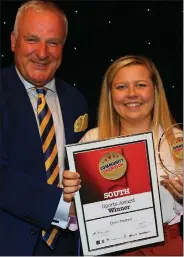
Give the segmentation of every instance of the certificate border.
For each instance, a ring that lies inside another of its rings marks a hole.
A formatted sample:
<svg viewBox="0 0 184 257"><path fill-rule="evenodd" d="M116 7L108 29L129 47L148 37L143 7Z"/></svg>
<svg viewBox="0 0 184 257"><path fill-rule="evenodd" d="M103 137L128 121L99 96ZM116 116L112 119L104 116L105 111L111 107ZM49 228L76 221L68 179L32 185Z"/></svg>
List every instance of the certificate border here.
<svg viewBox="0 0 184 257"><path fill-rule="evenodd" d="M131 243L131 248L143 247L148 244L151 244L164 241L163 222L162 212L161 210L160 193L158 187L158 178L156 173L155 183L153 183L154 172L151 170L156 170L156 161L154 149L152 142L153 142L153 136L152 132L147 132L130 136L113 138L100 141L92 141L79 144L66 145L66 150L68 158L69 164L71 170L76 171L75 167L74 156L75 154L92 150L103 149L115 146L123 145L141 142L145 143L147 158L147 162L150 176L151 194L152 199L153 207L149 207L144 209L153 209L156 232L155 236L143 238L122 243L115 244L110 246L106 246L96 249L90 249L88 236L86 224L89 220L86 223L84 216L84 208L82 204L81 205L80 193L76 192L75 199L77 214L78 223L80 227L80 232L83 250L84 255L90 255L92 254L99 255L112 252L129 250L130 247L123 249L120 247ZM153 242L147 243L146 240L153 239L158 239ZM145 241L145 244L136 244L141 241ZM121 215L128 212L116 214L110 216ZM93 220L101 219L106 217L101 217L92 219ZM161 228L159 229L158 225L160 222ZM158 205L155 198L157 198L157 202L159 199L159 203ZM118 247L118 249L114 250L114 247ZM150 158L152 163L154 166L151 165ZM154 195L155 192L158 195ZM136 211L130 211L131 213ZM104 251L105 248L108 251ZM160 231L160 236L158 235ZM152 152L152 155L149 153ZM132 243L135 242L135 245Z"/></svg>
<svg viewBox="0 0 184 257"><path fill-rule="evenodd" d="M131 240L131 242L137 241L141 241L147 239L158 237L158 227L156 222L156 218L155 205L153 194L153 186L151 178L150 160L147 158L148 167L149 171L150 178L149 178L151 186L151 198L152 196L153 207L150 207L137 210L124 212L111 215L111 217L115 216L119 216L127 213L136 212L148 209L153 209L154 215L154 220L156 228L156 236L148 237L143 238L135 240ZM93 220L97 220L105 218L110 216L105 216L97 218L90 219L86 221L85 222L84 212L84 208L82 204L81 206L82 212L85 228L86 239L88 248L89 253L90 252L102 249L104 249L112 247L129 243L129 242L115 244L112 246L113 245L97 248L99 249L91 249L89 245L89 239L87 231L86 223ZM145 143L146 153L149 157L148 150L147 140L143 139L145 140L140 140L129 143L123 143L125 144L119 143L112 146L118 146L134 144L138 143L143 142ZM89 150L75 151L73 153L73 157L75 160L75 154L78 153L88 152L90 150L88 149ZM103 147L95 148L95 150L97 150L109 148L109 146L107 146ZM80 193L79 196L80 198Z"/></svg>

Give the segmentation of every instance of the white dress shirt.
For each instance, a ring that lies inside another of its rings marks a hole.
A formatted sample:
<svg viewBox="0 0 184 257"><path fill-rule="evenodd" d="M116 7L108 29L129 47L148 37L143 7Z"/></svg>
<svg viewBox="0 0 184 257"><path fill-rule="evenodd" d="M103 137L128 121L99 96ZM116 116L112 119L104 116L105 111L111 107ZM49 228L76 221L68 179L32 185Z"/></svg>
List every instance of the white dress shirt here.
<svg viewBox="0 0 184 257"><path fill-rule="evenodd" d="M58 154L59 175L60 183L62 180L62 175L64 170L64 166L65 150L64 148L65 142L64 127L60 105L56 90L55 83L55 79L52 79L46 86L45 84L45 88L47 88L46 101L51 111L53 119L55 130ZM69 213L70 203L65 202L63 199L63 193L60 200L52 224L62 228L64 229L67 228L69 220ZM39 129L39 121L37 115L37 104L38 96L37 91L32 89L36 87L35 86L26 81L21 75L17 68L16 69L17 73L19 77L24 85L26 89L31 102L36 119L38 127Z"/></svg>

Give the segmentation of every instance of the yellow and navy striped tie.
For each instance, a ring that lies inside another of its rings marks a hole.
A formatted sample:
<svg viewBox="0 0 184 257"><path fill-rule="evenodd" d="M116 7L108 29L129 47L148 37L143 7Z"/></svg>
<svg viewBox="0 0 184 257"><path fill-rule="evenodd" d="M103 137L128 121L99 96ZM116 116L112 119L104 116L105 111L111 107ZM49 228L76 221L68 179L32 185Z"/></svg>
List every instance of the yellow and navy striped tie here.
<svg viewBox="0 0 184 257"><path fill-rule="evenodd" d="M59 183L59 174L58 157L58 153L57 149L55 132L52 115L50 110L46 102L45 93L46 95L47 89L45 88L37 88L36 90L38 94L37 111L39 123L40 134L42 143L42 147L45 161L45 165L47 181L48 184L54 184L57 186ZM43 239L51 249L54 249L55 244L59 235L60 231L56 226L51 226L49 230L45 231L42 230L42 237Z"/></svg>

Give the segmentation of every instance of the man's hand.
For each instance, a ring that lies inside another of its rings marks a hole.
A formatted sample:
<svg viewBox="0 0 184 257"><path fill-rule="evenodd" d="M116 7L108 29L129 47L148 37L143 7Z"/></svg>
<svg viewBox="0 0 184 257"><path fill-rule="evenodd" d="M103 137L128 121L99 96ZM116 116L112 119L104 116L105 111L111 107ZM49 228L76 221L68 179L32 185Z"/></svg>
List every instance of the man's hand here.
<svg viewBox="0 0 184 257"><path fill-rule="evenodd" d="M68 170L65 170L63 173L62 186L63 184L63 197L64 201L69 202L71 202L73 198L75 192L77 192L81 187L80 182L81 184L80 175L80 174L76 172L72 172Z"/></svg>
<svg viewBox="0 0 184 257"><path fill-rule="evenodd" d="M175 199L179 200L183 199L183 181L181 176L177 176L174 178L173 178L166 176L161 176L163 179L160 183L173 195Z"/></svg>

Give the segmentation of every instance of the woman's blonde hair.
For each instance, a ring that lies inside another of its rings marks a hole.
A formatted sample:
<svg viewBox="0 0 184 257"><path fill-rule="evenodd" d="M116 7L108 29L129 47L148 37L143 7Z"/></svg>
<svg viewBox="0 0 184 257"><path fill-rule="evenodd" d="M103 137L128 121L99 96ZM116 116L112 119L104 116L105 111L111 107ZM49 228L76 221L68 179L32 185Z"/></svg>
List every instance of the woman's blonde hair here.
<svg viewBox="0 0 184 257"><path fill-rule="evenodd" d="M120 134L120 117L116 112L113 107L112 100L111 87L114 79L119 70L126 66L135 65L141 65L145 67L149 70L151 79L155 88L155 93L154 106L152 115L153 119L153 133L156 146L158 142L158 137L159 125L161 125L164 131L171 126L175 122L170 112L163 85L161 78L157 69L152 61L146 57L142 56L132 55L127 55L116 60L107 70L104 76L101 92L100 101L98 112L98 121L99 135L99 139L104 139L119 136Z"/></svg>

